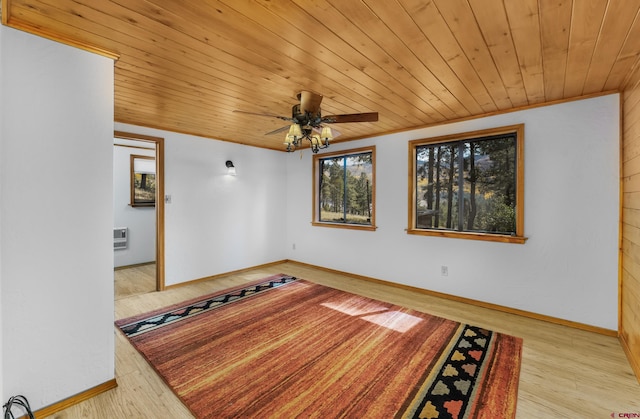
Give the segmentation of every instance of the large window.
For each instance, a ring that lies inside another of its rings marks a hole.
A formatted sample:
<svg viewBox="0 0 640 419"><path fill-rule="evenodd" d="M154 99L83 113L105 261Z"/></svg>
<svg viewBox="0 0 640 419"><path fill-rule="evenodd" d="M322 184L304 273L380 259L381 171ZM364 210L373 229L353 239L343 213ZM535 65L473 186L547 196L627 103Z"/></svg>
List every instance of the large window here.
<svg viewBox="0 0 640 419"><path fill-rule="evenodd" d="M375 146L319 155L314 155L314 204L313 225L362 229L375 230Z"/></svg>
<svg viewBox="0 0 640 419"><path fill-rule="evenodd" d="M407 233L520 243L524 243L523 196L523 145L524 125L494 129L441 137L411 141L409 148L410 161L409 222Z"/></svg>

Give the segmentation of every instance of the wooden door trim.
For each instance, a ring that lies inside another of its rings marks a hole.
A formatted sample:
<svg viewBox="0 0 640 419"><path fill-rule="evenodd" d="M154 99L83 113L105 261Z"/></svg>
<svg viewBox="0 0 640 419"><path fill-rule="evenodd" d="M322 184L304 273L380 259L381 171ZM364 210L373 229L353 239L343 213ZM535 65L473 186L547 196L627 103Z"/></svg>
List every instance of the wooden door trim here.
<svg viewBox="0 0 640 419"><path fill-rule="evenodd" d="M165 203L164 198L165 194L164 189L164 138L124 132L122 131L114 131L114 137L124 139L154 143L156 152L156 291L163 291L165 288L165 259L164 255L165 249L164 207Z"/></svg>

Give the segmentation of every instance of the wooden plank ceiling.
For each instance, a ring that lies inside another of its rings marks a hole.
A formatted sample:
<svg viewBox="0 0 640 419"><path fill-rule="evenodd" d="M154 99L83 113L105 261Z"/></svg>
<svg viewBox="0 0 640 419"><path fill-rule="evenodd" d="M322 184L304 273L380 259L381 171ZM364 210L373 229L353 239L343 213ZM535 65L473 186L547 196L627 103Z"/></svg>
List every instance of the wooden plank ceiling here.
<svg viewBox="0 0 640 419"><path fill-rule="evenodd" d="M379 122L334 124L341 135L335 140L351 140L547 102L623 89L638 64L640 49L639 0L243 0L203 0L178 2L171 0L2 0L3 4L3 24L94 51L118 56L115 66L115 117L117 121L273 149L282 150L284 134L263 135L288 123L275 118L234 113L234 109L289 117L299 91L308 90L323 94L322 114L379 112Z"/></svg>

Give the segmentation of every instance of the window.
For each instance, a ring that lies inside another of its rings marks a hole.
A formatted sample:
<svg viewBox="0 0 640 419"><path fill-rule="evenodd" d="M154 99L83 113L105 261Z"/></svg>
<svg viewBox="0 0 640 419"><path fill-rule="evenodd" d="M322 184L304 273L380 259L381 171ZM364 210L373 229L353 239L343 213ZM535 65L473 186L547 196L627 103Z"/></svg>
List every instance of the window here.
<svg viewBox="0 0 640 419"><path fill-rule="evenodd" d="M371 230L375 230L375 146L362 148L319 155L314 155L313 198L313 225Z"/></svg>
<svg viewBox="0 0 640 419"><path fill-rule="evenodd" d="M409 143L410 178L409 187L409 222L408 233L518 243L523 243L527 239L523 236L524 218L523 159L524 125L508 127L413 141Z"/></svg>
<svg viewBox="0 0 640 419"><path fill-rule="evenodd" d="M156 184L156 166L155 157L150 156L136 155L130 155L131 177L131 207L155 206Z"/></svg>

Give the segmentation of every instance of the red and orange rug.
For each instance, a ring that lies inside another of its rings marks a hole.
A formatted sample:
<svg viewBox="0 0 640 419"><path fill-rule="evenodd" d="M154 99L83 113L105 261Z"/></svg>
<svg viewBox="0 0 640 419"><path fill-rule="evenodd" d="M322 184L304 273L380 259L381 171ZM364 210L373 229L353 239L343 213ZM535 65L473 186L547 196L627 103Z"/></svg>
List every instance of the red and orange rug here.
<svg viewBox="0 0 640 419"><path fill-rule="evenodd" d="M266 417L328 417L496 418L513 418L515 414L522 345L520 338L456 322L284 275L277 275L249 285L224 291L116 322L121 330L197 418Z"/></svg>

